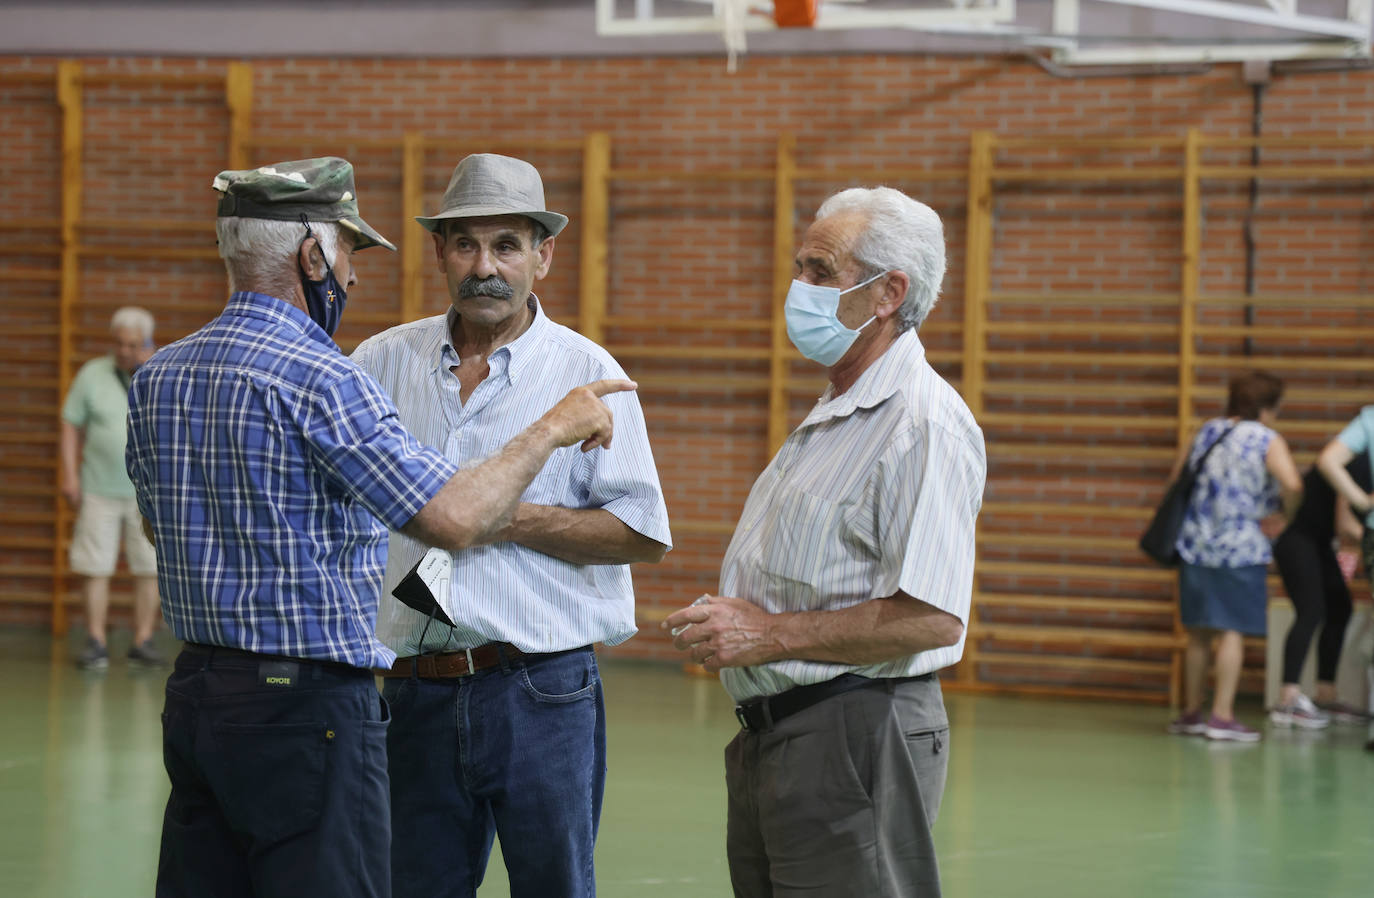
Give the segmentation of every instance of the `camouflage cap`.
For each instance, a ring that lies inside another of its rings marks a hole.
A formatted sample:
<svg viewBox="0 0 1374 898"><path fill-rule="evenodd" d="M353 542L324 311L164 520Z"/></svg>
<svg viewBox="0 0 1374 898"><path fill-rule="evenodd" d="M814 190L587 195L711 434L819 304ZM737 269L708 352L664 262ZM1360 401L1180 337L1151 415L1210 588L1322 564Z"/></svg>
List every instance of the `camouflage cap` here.
<svg viewBox="0 0 1374 898"><path fill-rule="evenodd" d="M217 211L217 217L239 217L286 221L300 221L303 214L310 221L335 222L357 234L356 250L378 245L393 251L397 248L360 217L355 193L353 168L347 160L335 156L276 163L249 170L225 171L216 176L211 186L221 194Z"/></svg>

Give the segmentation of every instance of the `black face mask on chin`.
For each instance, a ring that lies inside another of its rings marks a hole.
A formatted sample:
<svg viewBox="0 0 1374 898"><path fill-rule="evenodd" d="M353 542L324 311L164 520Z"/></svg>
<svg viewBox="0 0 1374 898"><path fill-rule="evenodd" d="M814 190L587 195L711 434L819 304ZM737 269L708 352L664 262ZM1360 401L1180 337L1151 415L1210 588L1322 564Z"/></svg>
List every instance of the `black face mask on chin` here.
<svg viewBox="0 0 1374 898"><path fill-rule="evenodd" d="M347 299L346 289L338 282L321 245L320 247L326 270L325 278L317 281L311 279L300 263L298 254L297 261L309 316L326 334L332 337L338 328ZM314 236L306 219L302 215L302 222L306 230L306 236L301 243Z"/></svg>

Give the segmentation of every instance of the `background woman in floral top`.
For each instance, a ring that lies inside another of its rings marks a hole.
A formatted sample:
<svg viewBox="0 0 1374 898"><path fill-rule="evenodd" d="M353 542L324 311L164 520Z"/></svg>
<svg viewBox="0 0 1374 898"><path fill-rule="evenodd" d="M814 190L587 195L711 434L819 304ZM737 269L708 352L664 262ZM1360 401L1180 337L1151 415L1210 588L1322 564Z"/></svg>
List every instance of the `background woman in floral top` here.
<svg viewBox="0 0 1374 898"><path fill-rule="evenodd" d="M1207 421L1175 464L1170 480L1177 476L1185 463L1194 466L1212 444L1221 441L1205 460L1176 544L1182 560L1179 572L1181 619L1189 635L1184 670L1185 713L1169 725L1170 732L1205 736L1210 739L1252 742L1260 738L1259 732L1234 720L1234 700L1242 664L1242 636L1266 633L1267 602L1266 571L1272 557L1270 541L1261 529L1259 521L1277 510L1290 518L1302 499L1302 481L1285 439L1274 430L1283 381L1261 371L1238 376L1230 385L1226 416ZM1214 639L1216 643L1214 692L1210 716L1202 714L1203 692Z"/></svg>

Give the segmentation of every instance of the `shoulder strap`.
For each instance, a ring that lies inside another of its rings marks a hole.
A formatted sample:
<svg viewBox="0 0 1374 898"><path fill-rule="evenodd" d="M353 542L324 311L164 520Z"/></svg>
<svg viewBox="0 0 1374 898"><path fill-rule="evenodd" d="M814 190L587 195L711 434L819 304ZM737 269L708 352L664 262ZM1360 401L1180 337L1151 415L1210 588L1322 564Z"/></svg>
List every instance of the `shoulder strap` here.
<svg viewBox="0 0 1374 898"><path fill-rule="evenodd" d="M1226 438L1235 428L1238 425L1231 425L1206 449L1192 470L1196 474L1201 472L1207 459L1210 455Z"/></svg>

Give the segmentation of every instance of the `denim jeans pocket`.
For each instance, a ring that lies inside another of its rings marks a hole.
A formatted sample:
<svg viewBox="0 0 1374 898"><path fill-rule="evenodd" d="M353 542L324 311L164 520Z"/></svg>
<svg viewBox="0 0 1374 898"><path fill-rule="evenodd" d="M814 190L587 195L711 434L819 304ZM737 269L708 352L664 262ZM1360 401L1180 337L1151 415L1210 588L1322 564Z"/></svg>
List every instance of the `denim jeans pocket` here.
<svg viewBox="0 0 1374 898"><path fill-rule="evenodd" d="M284 724L242 724L222 722L214 725L215 740L220 756L217 768L224 779L213 785L226 810L231 828L261 842L276 842L312 828L320 818L324 798L327 755L334 733L322 722L303 722Z"/></svg>
<svg viewBox="0 0 1374 898"><path fill-rule="evenodd" d="M550 703L569 703L594 697L598 684L598 673L594 656L589 653L579 652L522 666L519 670L520 681L523 688L536 701Z"/></svg>
<svg viewBox="0 0 1374 898"><path fill-rule="evenodd" d="M404 678L388 678L383 681L381 693L381 697L389 711L406 711L415 700L418 690L417 681L409 677Z"/></svg>

